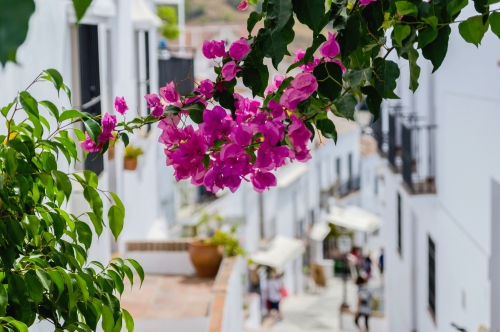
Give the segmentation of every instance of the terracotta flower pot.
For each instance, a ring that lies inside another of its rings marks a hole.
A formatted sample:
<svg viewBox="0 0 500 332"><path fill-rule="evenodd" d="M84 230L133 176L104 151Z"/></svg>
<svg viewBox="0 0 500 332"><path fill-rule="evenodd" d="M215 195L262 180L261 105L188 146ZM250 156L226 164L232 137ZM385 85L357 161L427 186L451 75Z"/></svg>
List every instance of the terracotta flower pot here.
<svg viewBox="0 0 500 332"><path fill-rule="evenodd" d="M222 261L223 257L222 249L218 245L208 244L204 243L203 240L195 240L190 243L189 250L190 258L196 270L198 276L204 278L212 278L216 276L220 265Z"/></svg>
<svg viewBox="0 0 500 332"><path fill-rule="evenodd" d="M132 171L137 169L138 159L136 158L124 158L124 169L126 170L130 170Z"/></svg>
<svg viewBox="0 0 500 332"><path fill-rule="evenodd" d="M107 151L108 153L108 160L114 160L115 156L115 147L113 146L114 147L109 147Z"/></svg>

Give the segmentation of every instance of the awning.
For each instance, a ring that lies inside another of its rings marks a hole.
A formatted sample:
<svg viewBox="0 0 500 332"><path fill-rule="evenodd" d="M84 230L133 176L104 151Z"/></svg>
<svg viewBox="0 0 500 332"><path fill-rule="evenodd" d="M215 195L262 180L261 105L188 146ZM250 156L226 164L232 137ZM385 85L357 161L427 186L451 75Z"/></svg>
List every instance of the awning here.
<svg viewBox="0 0 500 332"><path fill-rule="evenodd" d="M132 7L132 21L134 25L134 28L139 29L145 29L145 30L156 27L161 26L162 23L160 18L152 12L149 6L142 0L133 0Z"/></svg>
<svg viewBox="0 0 500 332"><path fill-rule="evenodd" d="M291 164L283 170L282 168L282 173L277 174L277 187L281 188L285 188L294 182L307 172L308 168L305 164L299 163Z"/></svg>
<svg viewBox="0 0 500 332"><path fill-rule="evenodd" d="M314 224L309 235L310 238L316 241L323 241L329 233L330 232L330 228L327 223L318 223Z"/></svg>
<svg viewBox="0 0 500 332"><path fill-rule="evenodd" d="M300 240L278 235L271 241L267 250L258 252L251 257L251 260L257 264L268 266L274 268L279 272L283 271L287 263L299 256L304 252L304 247L302 241Z"/></svg>
<svg viewBox="0 0 500 332"><path fill-rule="evenodd" d="M380 224L380 217L356 206L350 206L344 209L336 206L334 206L331 212L326 217L326 221L333 224L350 229L354 230L358 230L367 232L372 231L378 228Z"/></svg>

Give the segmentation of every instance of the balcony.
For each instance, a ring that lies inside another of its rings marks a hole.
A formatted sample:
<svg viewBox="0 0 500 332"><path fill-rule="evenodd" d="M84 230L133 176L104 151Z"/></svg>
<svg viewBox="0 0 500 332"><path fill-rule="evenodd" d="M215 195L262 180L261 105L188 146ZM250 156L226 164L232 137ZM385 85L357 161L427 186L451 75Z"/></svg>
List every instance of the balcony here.
<svg viewBox="0 0 500 332"><path fill-rule="evenodd" d="M372 129L372 134L376 141L379 154L384 157L386 156L387 140L387 134L383 132L382 123L382 119L380 118L375 122L371 125Z"/></svg>
<svg viewBox="0 0 500 332"><path fill-rule="evenodd" d="M359 176L355 176L348 180L343 182L337 182L337 183L334 187L334 195L337 199L341 199L346 197L351 194L360 190L360 178Z"/></svg>
<svg viewBox="0 0 500 332"><path fill-rule="evenodd" d="M435 139L436 125L425 125L403 124L401 128L402 136L402 174L404 182L407 187L412 194L431 194L436 193L435 172Z"/></svg>

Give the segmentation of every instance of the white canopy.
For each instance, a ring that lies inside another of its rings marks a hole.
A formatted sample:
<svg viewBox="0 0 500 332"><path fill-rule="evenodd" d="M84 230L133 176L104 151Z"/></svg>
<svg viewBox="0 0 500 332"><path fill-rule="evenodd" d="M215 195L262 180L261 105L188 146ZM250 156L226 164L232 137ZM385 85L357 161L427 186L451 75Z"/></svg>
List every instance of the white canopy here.
<svg viewBox="0 0 500 332"><path fill-rule="evenodd" d="M161 26L162 23L160 18L154 14L148 5L142 0L133 0L132 5L132 20L135 28L138 29L145 29L145 30L156 27Z"/></svg>
<svg viewBox="0 0 500 332"><path fill-rule="evenodd" d="M327 223L315 223L313 226L309 235L310 238L316 241L323 241L329 233L330 232L330 228Z"/></svg>
<svg viewBox="0 0 500 332"><path fill-rule="evenodd" d="M333 224L350 229L354 230L358 230L367 232L372 231L379 227L380 223L380 217L356 206L350 206L344 209L337 206L334 206L331 212L326 217L326 221Z"/></svg>
<svg viewBox="0 0 500 332"><path fill-rule="evenodd" d="M287 167L277 174L277 188L286 188L301 177L301 176L307 172L308 168L305 164L299 163L295 163L287 166Z"/></svg>
<svg viewBox="0 0 500 332"><path fill-rule="evenodd" d="M299 256L304 252L304 247L302 242L303 241L279 235L271 241L267 250L263 251L259 251L251 257L252 261L258 264L268 266L274 268L279 272L283 271L287 263Z"/></svg>

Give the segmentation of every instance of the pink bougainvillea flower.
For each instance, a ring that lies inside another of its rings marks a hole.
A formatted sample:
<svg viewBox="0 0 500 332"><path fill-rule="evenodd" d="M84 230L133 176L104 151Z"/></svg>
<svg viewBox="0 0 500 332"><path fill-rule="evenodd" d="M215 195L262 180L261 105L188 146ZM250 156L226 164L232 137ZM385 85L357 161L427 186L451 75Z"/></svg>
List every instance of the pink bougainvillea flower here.
<svg viewBox="0 0 500 332"><path fill-rule="evenodd" d="M294 61L295 63L301 60L305 55L305 51L301 48L300 48L293 54L295 54Z"/></svg>
<svg viewBox="0 0 500 332"><path fill-rule="evenodd" d="M309 96L315 91L318 89L318 84L315 77L311 74L307 73L300 73L295 77L291 83L291 85L293 88L302 92Z"/></svg>
<svg viewBox="0 0 500 332"><path fill-rule="evenodd" d="M103 117L101 122L102 124L102 132L105 133L111 133L115 128L117 122L116 117L115 115L110 115L109 113L105 113Z"/></svg>
<svg viewBox="0 0 500 332"><path fill-rule="evenodd" d="M225 50L225 42L223 41L211 41L205 40L202 47L202 52L206 58L211 59L217 58L220 57L224 57L226 53Z"/></svg>
<svg viewBox="0 0 500 332"><path fill-rule="evenodd" d="M320 51L323 57L328 58L328 57L333 58L338 55L340 51L340 47L338 43L335 38L336 38L337 34L333 34L329 32L328 33L328 40L321 46Z"/></svg>
<svg viewBox="0 0 500 332"><path fill-rule="evenodd" d="M252 141L253 132L252 132L251 128L246 125L242 124L232 128L230 138L231 136L232 141L236 144L243 147L250 145Z"/></svg>
<svg viewBox="0 0 500 332"><path fill-rule="evenodd" d="M116 111L121 114L124 115L128 109L128 107L124 98L125 97L116 97L115 99L114 106Z"/></svg>
<svg viewBox="0 0 500 332"><path fill-rule="evenodd" d="M89 137L88 133L85 133L86 139L86 140L80 142L80 145L82 149L86 151L91 153L94 152L98 152L100 151L102 147L102 143L98 143L100 144L98 145Z"/></svg>
<svg viewBox="0 0 500 332"><path fill-rule="evenodd" d="M376 2L378 0L361 0L360 3L360 5L366 6L370 3L372 2Z"/></svg>
<svg viewBox="0 0 500 332"><path fill-rule="evenodd" d="M151 115L152 115L157 118L162 116L164 111L164 107L160 104L156 104L151 110Z"/></svg>
<svg viewBox="0 0 500 332"><path fill-rule="evenodd" d="M280 121L285 119L286 118L286 114L284 110L284 107L275 101L276 100L271 99L268 104L269 109L270 107L270 112L273 118L273 119L278 120Z"/></svg>
<svg viewBox="0 0 500 332"><path fill-rule="evenodd" d="M251 181L253 185L255 190L260 193L264 192L265 190L277 185L277 180L273 173L267 172L257 171L251 175Z"/></svg>
<svg viewBox="0 0 500 332"><path fill-rule="evenodd" d="M307 93L291 88L286 90L283 94L280 99L280 104L284 106L288 109L291 110L295 110L299 102L306 100L309 96Z"/></svg>
<svg viewBox="0 0 500 332"><path fill-rule="evenodd" d="M160 99L158 95L154 94L148 94L144 96L148 104L148 107L153 107L158 104L160 103Z"/></svg>
<svg viewBox="0 0 500 332"><path fill-rule="evenodd" d="M266 95L274 92L279 88L286 76L276 75L275 76L272 83L266 88L265 93Z"/></svg>
<svg viewBox="0 0 500 332"><path fill-rule="evenodd" d="M247 54L251 49L247 42L248 41L244 38L240 38L240 39L236 41L230 46L229 50L229 54L231 58L237 61L238 61L245 57Z"/></svg>
<svg viewBox="0 0 500 332"><path fill-rule="evenodd" d="M199 92L207 99L211 99L212 97L212 93L214 89L214 86L211 80L207 79L202 81L201 80L199 87L194 90L198 92Z"/></svg>
<svg viewBox="0 0 500 332"><path fill-rule="evenodd" d="M241 71L241 70L239 67L238 69L235 61L230 61L223 66L222 71L222 75L225 81L230 81L234 79L235 78L237 73Z"/></svg>
<svg viewBox="0 0 500 332"><path fill-rule="evenodd" d="M176 88L175 84L173 81L169 83L167 83L165 87L160 88L160 95L167 101L173 103L179 101L179 95Z"/></svg>
<svg viewBox="0 0 500 332"><path fill-rule="evenodd" d="M237 8L242 11L247 9L249 4L248 0L242 0L238 6Z"/></svg>

